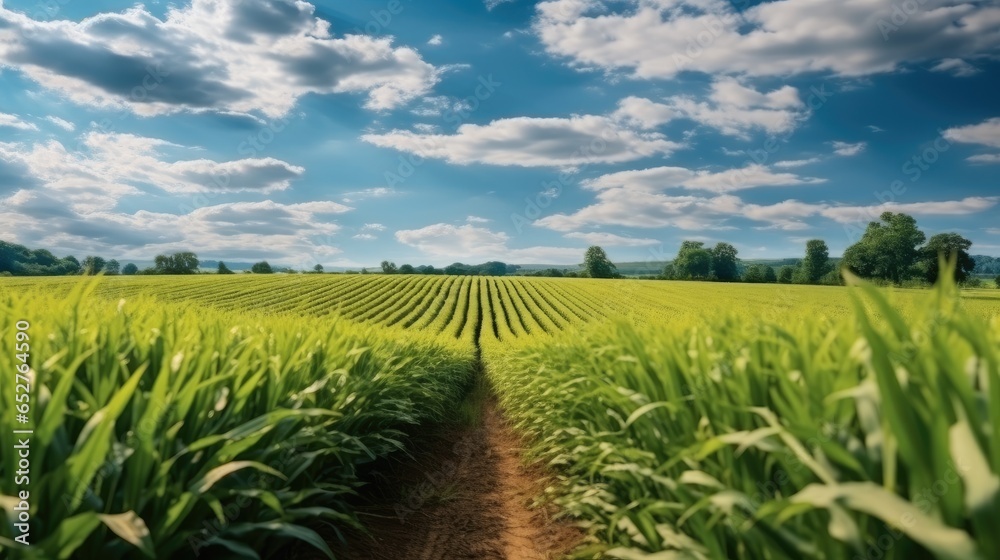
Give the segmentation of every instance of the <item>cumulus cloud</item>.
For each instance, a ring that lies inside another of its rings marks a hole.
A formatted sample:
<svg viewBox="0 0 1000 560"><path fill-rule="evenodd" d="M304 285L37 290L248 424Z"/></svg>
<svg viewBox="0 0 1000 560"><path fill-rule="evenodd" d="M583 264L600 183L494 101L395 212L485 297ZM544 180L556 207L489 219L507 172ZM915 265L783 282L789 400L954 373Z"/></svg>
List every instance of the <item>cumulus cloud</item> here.
<svg viewBox="0 0 1000 560"><path fill-rule="evenodd" d="M435 34L428 40L427 44L433 46L439 46L443 44L443 37L439 34Z"/></svg>
<svg viewBox="0 0 1000 560"><path fill-rule="evenodd" d="M205 159L168 161L165 150L184 148L162 140L127 134L91 132L82 136L78 146L68 147L54 139L43 144L0 144L0 159L19 162L50 191L56 192L80 210L112 209L121 197L149 190L161 190L170 193L229 192L247 191L265 193L285 189L304 172L303 168L273 158L249 159L221 162Z"/></svg>
<svg viewBox="0 0 1000 560"><path fill-rule="evenodd" d="M64 119L54 116L48 116L44 118L51 123L66 131L71 132L75 131L75 124Z"/></svg>
<svg viewBox="0 0 1000 560"><path fill-rule="evenodd" d="M0 128L4 127L27 131L37 131L38 129L36 125L23 121L19 116L11 114L0 113Z"/></svg>
<svg viewBox="0 0 1000 560"><path fill-rule="evenodd" d="M31 246L51 247L59 253L79 251L146 260L158 253L195 249L201 258L265 258L287 263L303 261L308 257L333 255L341 251L329 241L341 228L325 217L344 212L347 208L334 203L316 202L297 204L282 204L271 201L227 203L203 207L186 214L173 214L144 211L121 213L108 211L78 212L68 207L60 200L43 191L21 190L0 202L0 237Z"/></svg>
<svg viewBox="0 0 1000 560"><path fill-rule="evenodd" d="M806 158L808 159L794 160L789 160L779 161L773 164L776 168L793 168L800 167L815 163L822 161L818 158Z"/></svg>
<svg viewBox="0 0 1000 560"><path fill-rule="evenodd" d="M940 72L947 72L957 77L968 77L979 73L980 71L969 63L961 59L949 58L941 61L930 69L931 71Z"/></svg>
<svg viewBox="0 0 1000 560"><path fill-rule="evenodd" d="M77 103L105 107L124 107L140 115L155 115L186 111L215 111L262 114L274 118L288 113L302 95L310 94L354 93L367 95L365 107L375 110L391 109L427 93L439 79L440 70L423 61L419 53L411 48L393 46L392 39L355 35L333 36L329 22L314 17L314 5L300 0L192 0L189 6L170 8L162 21L139 5L121 13L103 13L81 20L38 21L0 5L0 63L19 70L45 88L58 92Z"/></svg>
<svg viewBox="0 0 1000 560"><path fill-rule="evenodd" d="M948 129L942 134L945 138L953 142L981 145L989 148L1000 149L1000 118L991 118L981 123ZM1000 163L1000 153L972 155L966 160L973 163L986 164Z"/></svg>
<svg viewBox="0 0 1000 560"><path fill-rule="evenodd" d="M468 215L466 219L466 223L487 223L491 221L490 219L472 215Z"/></svg>
<svg viewBox="0 0 1000 560"><path fill-rule="evenodd" d="M583 188L596 192L594 202L572 213L555 213L536 220L532 225L562 232L576 232L595 227L677 228L685 230L735 229L734 220L739 219L759 222L758 229L800 230L809 228L815 220L821 218L845 224L875 220L884 211L903 212L915 215L966 215L986 211L996 206L1000 197L969 197L961 200L886 204L866 206L858 206L808 202L793 199L767 204L749 203L731 192L760 187L788 187L822 183L824 179L804 177L791 173L778 173L758 164L717 172L698 171L677 167L661 167L612 173L583 182Z"/></svg>
<svg viewBox="0 0 1000 560"><path fill-rule="evenodd" d="M835 155L849 157L857 155L864 151L867 146L866 142L851 143L839 141L834 141L832 144Z"/></svg>
<svg viewBox="0 0 1000 560"><path fill-rule="evenodd" d="M483 163L505 166L537 167L554 166L570 167L596 163L617 163L658 155L668 155L681 146L659 133L633 130L611 117L588 115L579 115L566 118L539 118L521 117L496 120L486 125L462 124L454 134L423 134L401 130L396 130L383 134L368 134L361 137L364 141L380 146L459 164Z"/></svg>
<svg viewBox="0 0 1000 560"><path fill-rule="evenodd" d="M626 3L597 0L551 0L538 3L534 29L550 55L567 58L574 66L627 70L636 78L671 78L684 71L749 76L783 76L813 72L826 72L844 76L861 76L893 71L909 63L950 59L962 61L983 54L994 54L1000 44L1000 7L988 2L975 3L958 0L925 0L913 14L893 15L894 4L881 0L845 0L838 3L820 0L782 0L760 3L741 10L727 0L652 0Z"/></svg>
<svg viewBox="0 0 1000 560"><path fill-rule="evenodd" d="M496 232L469 224L457 226L452 224L439 223L426 226L418 229L397 231L395 235L399 242L417 249L430 258L445 262L460 258L471 261L482 261L495 260L528 264L577 262L582 259L584 248L549 247L539 246L515 249L508 246L509 236L503 232Z"/></svg>
<svg viewBox="0 0 1000 560"><path fill-rule="evenodd" d="M659 167L640 170L632 170L608 174L584 182L583 187L592 190L600 190L618 188L654 192L674 188L722 193L764 186L790 186L821 183L826 180L819 178L803 177L790 173L775 173L766 167L754 164L744 168L727 170L719 172L696 171L680 167Z"/></svg>

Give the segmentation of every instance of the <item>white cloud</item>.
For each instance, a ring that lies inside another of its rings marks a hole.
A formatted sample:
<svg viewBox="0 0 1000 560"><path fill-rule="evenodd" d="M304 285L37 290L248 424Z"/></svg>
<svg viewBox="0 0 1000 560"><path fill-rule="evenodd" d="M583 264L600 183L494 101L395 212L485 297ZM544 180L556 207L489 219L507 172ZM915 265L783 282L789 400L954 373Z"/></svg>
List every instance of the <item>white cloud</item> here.
<svg viewBox="0 0 1000 560"><path fill-rule="evenodd" d="M978 124L951 128L946 130L943 134L945 138L954 142L977 144L995 148L1000 148L1000 118L992 118Z"/></svg>
<svg viewBox="0 0 1000 560"><path fill-rule="evenodd" d="M386 226L380 223L367 223L362 226L362 231L384 231L387 229Z"/></svg>
<svg viewBox="0 0 1000 560"><path fill-rule="evenodd" d="M985 164L995 164L1000 163L1000 154L978 154L967 158L967 161L974 163Z"/></svg>
<svg viewBox="0 0 1000 560"><path fill-rule="evenodd" d="M352 236L353 239L366 241L375 240L377 239L377 236L367 233L360 233Z"/></svg>
<svg viewBox="0 0 1000 560"><path fill-rule="evenodd" d="M616 226L642 228L674 227L685 230L735 229L731 222L735 217L761 222L759 229L803 230L809 228L816 218L825 218L843 224L865 224L886 211L901 212L917 216L932 215L968 215L985 211L995 207L1000 197L969 197L962 200L887 204L867 206L840 206L824 203L810 203L791 199L772 204L748 203L731 194L693 195L675 195L662 192L664 183L652 179L656 173L645 174L639 173L637 180L621 181L622 174L612 174L603 182L594 202L571 214L557 213L536 220L533 225L563 232L574 232L593 227ZM684 182L685 170L674 169L673 173ZM660 168L657 173L667 173Z"/></svg>
<svg viewBox="0 0 1000 560"><path fill-rule="evenodd" d="M581 240L591 245L612 246L638 247L656 245L660 243L658 240L647 238L632 238L604 232L574 232L563 235L567 238Z"/></svg>
<svg viewBox="0 0 1000 560"><path fill-rule="evenodd" d="M76 126L71 122L55 116L48 116L44 119L50 122L66 131L71 132L75 131Z"/></svg>
<svg viewBox="0 0 1000 560"><path fill-rule="evenodd" d="M186 214L172 214L142 211L127 213L100 211L80 213L66 207L64 202L44 192L23 190L0 202L0 237L31 246L45 246L60 254L71 252L109 255L147 261L157 254L194 249L202 259L268 259L278 263L315 263L318 258L339 253L339 249L330 243L341 227L323 217L343 212L347 209L334 203L320 202L297 204L282 204L271 201L226 203L203 207Z"/></svg>
<svg viewBox="0 0 1000 560"><path fill-rule="evenodd" d="M816 0L775 0L740 9L727 0L647 0L625 3L594 0L552 0L538 3L534 29L550 55L568 58L575 66L628 70L636 78L671 78L684 71L751 76L783 76L813 72L827 72L845 76L860 76L893 71L908 63L967 58L994 52L1000 43L1000 8L990 3L976 3L953 0L923 0L912 14L905 12L902 24L892 11L899 5L882 0L846 0L839 2ZM612 10L623 5L632 7L623 12Z"/></svg>
<svg viewBox="0 0 1000 560"><path fill-rule="evenodd" d="M376 187L344 193L344 202L349 203L357 200L361 200L373 198L384 198L394 196L401 194L400 191L386 187Z"/></svg>
<svg viewBox="0 0 1000 560"><path fill-rule="evenodd" d="M964 60L952 58L942 60L930 70L940 72L948 72L957 77L967 77L977 74L981 71Z"/></svg>
<svg viewBox="0 0 1000 560"><path fill-rule="evenodd" d="M441 263L453 261L457 259L463 262L497 260L510 263L533 264L546 263L576 263L583 259L584 248L547 247L541 246L513 249L508 246L510 239L507 234L468 224L457 226L451 224L439 223L412 230L403 230L396 232L396 238L399 242L417 249L429 258L438 259Z"/></svg>
<svg viewBox="0 0 1000 560"><path fill-rule="evenodd" d="M623 188L653 192L674 188L722 193L764 186L790 186L823 183L825 179L804 177L789 173L776 173L763 166L754 164L740 169L732 169L719 172L695 171L680 167L659 167L640 170L632 170L608 174L584 182L583 187L592 190Z"/></svg>
<svg viewBox="0 0 1000 560"><path fill-rule="evenodd" d="M821 161L820 158L814 158L810 158L798 160L789 160L779 161L774 163L774 167L781 168L794 168L812 164Z"/></svg>
<svg viewBox="0 0 1000 560"><path fill-rule="evenodd" d="M832 145L834 149L834 154L836 155L848 157L854 156L859 154L865 150L867 146L866 142L851 143L839 141L833 141Z"/></svg>
<svg viewBox="0 0 1000 560"><path fill-rule="evenodd" d="M120 13L102 13L78 22L67 20L37 21L0 5L0 63L18 69L34 81L81 104L103 107L124 107L140 115L155 115L186 111L214 111L263 114L272 118L287 114L301 96L312 94L350 93L367 95L365 106L373 110L388 110L426 94L439 79L441 70L423 61L417 50L392 45L392 39L357 35L333 36L329 22L314 17L314 6L304 1L270 0L235 2L227 0L193 0L188 6L170 8L162 21L140 5Z"/></svg>
<svg viewBox="0 0 1000 560"><path fill-rule="evenodd" d="M421 134L409 131L396 130L383 134L365 134L361 139L375 145L459 164L483 163L506 166L539 167L552 166L570 167L598 163L617 163L658 155L668 155L681 146L658 133L633 130L608 117L588 115L565 118L540 118L520 117L496 120L487 125L462 124L454 134Z"/></svg>
<svg viewBox="0 0 1000 560"><path fill-rule="evenodd" d="M884 129L878 126L874 125L868 125L869 130L874 133L878 133L886 131Z"/></svg>
<svg viewBox="0 0 1000 560"><path fill-rule="evenodd" d="M441 34L436 34L430 38L427 42L428 45L435 46L439 46L443 44L443 38Z"/></svg>
<svg viewBox="0 0 1000 560"><path fill-rule="evenodd" d="M516 1L517 0L484 0L484 3L488 11L491 11L499 5Z"/></svg>
<svg viewBox="0 0 1000 560"><path fill-rule="evenodd" d="M481 217L472 215L468 215L466 219L466 223L488 223L492 220L485 218Z"/></svg>
<svg viewBox="0 0 1000 560"><path fill-rule="evenodd" d="M91 132L81 136L81 150L71 150L58 141L52 140L44 144L0 144L0 157L8 161L20 161L47 190L57 194L79 210L112 209L121 197L147 191L164 191L169 193L250 192L266 193L287 189L292 181L303 173L304 169L273 158L249 159L221 162L206 159L188 160L167 157L165 151L185 148L162 140L131 135Z"/></svg>
<svg viewBox="0 0 1000 560"><path fill-rule="evenodd" d="M19 116L11 114L0 113L0 128L5 127L28 131L37 131L38 129L36 125L21 120Z"/></svg>
<svg viewBox="0 0 1000 560"><path fill-rule="evenodd" d="M1000 148L1000 118L992 118L978 124L951 128L944 131L943 136L952 142L982 145L991 148ZM967 161L979 164L993 164L1000 163L1000 152L991 154L979 154L968 157Z"/></svg>

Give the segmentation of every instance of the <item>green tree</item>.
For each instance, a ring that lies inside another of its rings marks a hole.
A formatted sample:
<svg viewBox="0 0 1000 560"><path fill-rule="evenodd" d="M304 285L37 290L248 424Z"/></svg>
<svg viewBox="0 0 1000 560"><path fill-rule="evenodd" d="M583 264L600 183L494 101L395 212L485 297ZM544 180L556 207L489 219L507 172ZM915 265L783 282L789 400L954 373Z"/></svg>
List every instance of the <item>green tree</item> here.
<svg viewBox="0 0 1000 560"><path fill-rule="evenodd" d="M674 273L676 278L681 279L704 279L708 278L711 272L712 264L712 257L710 251L704 249L704 243L695 241L683 241L677 256L674 261Z"/></svg>
<svg viewBox="0 0 1000 560"><path fill-rule="evenodd" d="M86 256L81 265L81 273L87 275L92 275L100 273L104 269L105 261L102 257L96 256Z"/></svg>
<svg viewBox="0 0 1000 560"><path fill-rule="evenodd" d="M274 272L272 268L267 261L261 261L251 266L251 272L257 274L271 274Z"/></svg>
<svg viewBox="0 0 1000 560"><path fill-rule="evenodd" d="M232 270L227 267L224 262L220 261L217 268L217 274L225 275L236 274Z"/></svg>
<svg viewBox="0 0 1000 560"><path fill-rule="evenodd" d="M169 256L165 255L157 255L154 260L154 269L156 274L168 274L172 275L183 274L194 274L197 272L200 262L196 255L191 252L179 252Z"/></svg>
<svg viewBox="0 0 1000 560"><path fill-rule="evenodd" d="M1000 289L1000 275L998 275L994 280L997 288Z"/></svg>
<svg viewBox="0 0 1000 560"><path fill-rule="evenodd" d="M507 264L499 261L490 261L482 264L482 270L483 274L491 276L504 276L507 272Z"/></svg>
<svg viewBox="0 0 1000 560"><path fill-rule="evenodd" d="M324 268L322 264L316 264L313 269L314 273L320 274L324 273Z"/></svg>
<svg viewBox="0 0 1000 560"><path fill-rule="evenodd" d="M718 281L739 281L739 274L737 264L737 249L730 244L720 242L710 251L711 255L711 263L712 273Z"/></svg>
<svg viewBox="0 0 1000 560"><path fill-rule="evenodd" d="M397 274L398 270L395 264L389 261L385 260L381 262L381 267L384 274Z"/></svg>
<svg viewBox="0 0 1000 560"><path fill-rule="evenodd" d="M909 278L914 274L920 253L918 247L923 244L926 238L925 234L917 228L915 218L901 213L884 212L880 217L880 222L870 222L860 241L847 249L844 254L843 265L859 276L866 278L875 278L887 280L897 284Z"/></svg>
<svg viewBox="0 0 1000 560"><path fill-rule="evenodd" d="M617 274L616 266L612 263L603 249L598 246L592 246L585 252L584 265L588 273L591 278L614 278Z"/></svg>
<svg viewBox="0 0 1000 560"><path fill-rule="evenodd" d="M129 275L129 276L137 274L138 268L134 263L128 263L123 267L121 271L123 275Z"/></svg>
<svg viewBox="0 0 1000 560"><path fill-rule="evenodd" d="M940 274L939 265L941 256L948 258L956 258L956 266L954 272L956 282L964 282L976 267L976 263L968 253L972 245L971 241L956 233L943 233L932 236L925 246L921 250L921 260L926 279L932 283L936 283Z"/></svg>
<svg viewBox="0 0 1000 560"><path fill-rule="evenodd" d="M779 269L777 277L779 283L786 284L791 284L793 281L795 271L795 267L791 266L784 266Z"/></svg>
<svg viewBox="0 0 1000 560"><path fill-rule="evenodd" d="M746 268L743 279L746 283L772 283L777 281L777 276L773 268L767 265L761 264L754 264Z"/></svg>
<svg viewBox="0 0 1000 560"><path fill-rule="evenodd" d="M803 283L813 284L817 284L832 268L829 262L829 250L824 240L815 239L807 241L806 248L806 254L804 259L800 264L802 272L801 276Z"/></svg>
<svg viewBox="0 0 1000 560"><path fill-rule="evenodd" d="M114 259L110 259L105 263L104 270L107 275L116 275L120 274L120 262Z"/></svg>
<svg viewBox="0 0 1000 560"><path fill-rule="evenodd" d="M403 264L405 265L400 266L398 272L401 274L413 274L415 273L415 269L412 265L408 264Z"/></svg>

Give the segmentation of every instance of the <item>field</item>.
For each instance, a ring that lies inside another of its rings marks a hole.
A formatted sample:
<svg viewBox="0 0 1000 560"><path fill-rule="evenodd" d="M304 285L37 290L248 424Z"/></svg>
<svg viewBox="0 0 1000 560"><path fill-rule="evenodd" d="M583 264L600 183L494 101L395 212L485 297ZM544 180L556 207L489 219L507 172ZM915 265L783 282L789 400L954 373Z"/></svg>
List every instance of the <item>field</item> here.
<svg viewBox="0 0 1000 560"><path fill-rule="evenodd" d="M912 290L625 280L381 275L199 275L182 277L0 279L0 337L11 350L0 354L0 372L14 372L27 360L32 387L31 554L38 558L145 557L284 557L293 541L324 556L367 559L364 550L395 546L397 557L540 558L566 552L582 558L997 558L1000 541L993 528L1000 509L1000 290ZM424 461L427 432L449 445L480 436L492 452L451 471L409 521L405 537L379 538L392 531L371 512L390 518L399 496L377 504L382 487L405 485L408 460ZM0 530L0 546L9 551L15 534L13 430L22 428L7 414L0 418L0 503L12 521ZM504 513L472 520L495 555L454 533L451 551L433 544L456 511L489 510L484 500ZM21 361L13 350L18 331L30 338L30 356ZM14 403L13 388L0 383L0 401ZM393 464L398 481L372 477Z"/></svg>

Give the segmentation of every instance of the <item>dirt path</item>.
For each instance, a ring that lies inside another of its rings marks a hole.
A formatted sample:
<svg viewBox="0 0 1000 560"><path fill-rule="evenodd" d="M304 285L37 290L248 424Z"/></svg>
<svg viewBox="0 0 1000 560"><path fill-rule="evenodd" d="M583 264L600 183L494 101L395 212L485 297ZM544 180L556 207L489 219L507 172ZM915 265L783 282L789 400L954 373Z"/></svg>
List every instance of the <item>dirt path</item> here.
<svg viewBox="0 0 1000 560"><path fill-rule="evenodd" d="M352 560L544 560L559 558L580 542L581 533L567 523L553 520L551 509L529 507L533 499L544 491L543 472L523 466L521 443L506 425L492 398L487 397L482 404L482 421L476 426L460 428L421 439L413 460L394 464L376 474L376 482L368 488L371 494L358 510L372 535L350 535L350 545L335 548L336 557Z"/></svg>

